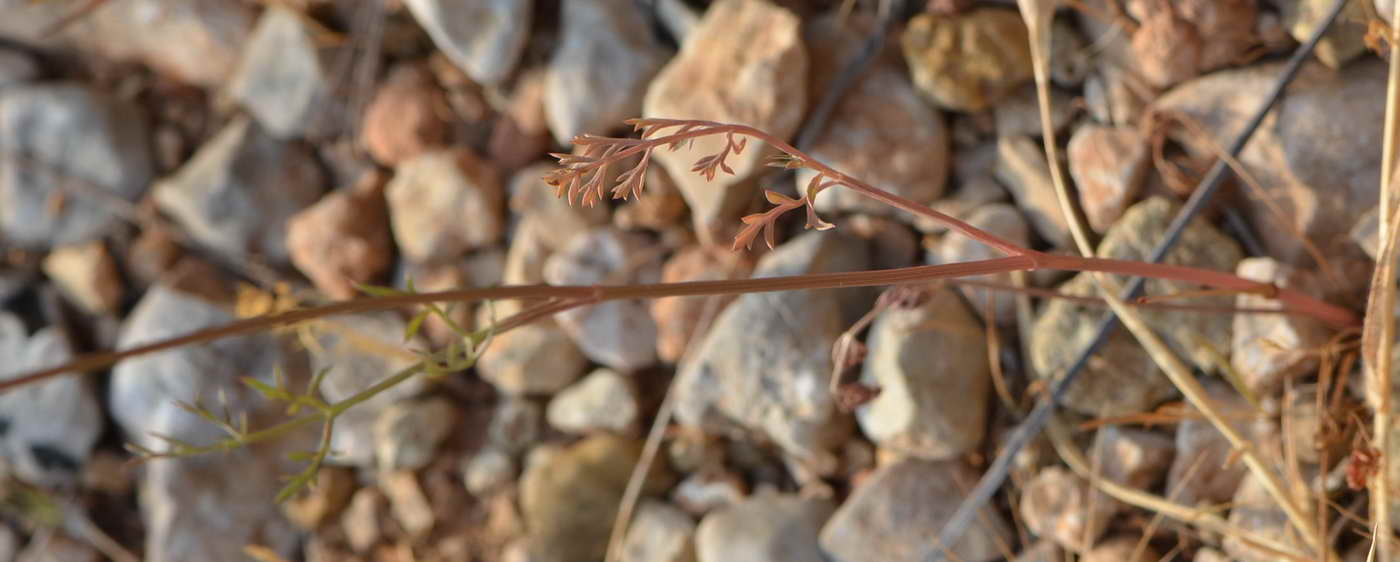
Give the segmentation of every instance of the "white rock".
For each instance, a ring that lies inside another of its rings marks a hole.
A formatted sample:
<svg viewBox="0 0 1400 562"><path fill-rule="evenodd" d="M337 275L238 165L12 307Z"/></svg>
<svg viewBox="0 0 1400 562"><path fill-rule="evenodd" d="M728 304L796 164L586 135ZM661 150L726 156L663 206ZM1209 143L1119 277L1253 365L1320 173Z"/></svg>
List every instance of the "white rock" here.
<svg viewBox="0 0 1400 562"><path fill-rule="evenodd" d="M284 458L290 453L314 448L313 433L306 433L296 438L278 442L272 446L239 450L216 456L161 460L149 464L140 487L143 521L146 531L145 560L149 562L176 562L192 560L240 560L246 557L245 545L254 543L267 547L280 557L292 558L302 536L298 528L286 519L273 499L284 484L277 475L293 474L302 468ZM230 471L236 472L241 477L229 478ZM188 379L190 370L179 373ZM209 510L204 506L220 506Z"/></svg>
<svg viewBox="0 0 1400 562"><path fill-rule="evenodd" d="M366 552L381 538L380 515L384 509L385 497L377 488L367 487L356 491L341 518L341 527L351 548L356 552Z"/></svg>
<svg viewBox="0 0 1400 562"><path fill-rule="evenodd" d="M455 429L458 413L454 405L446 399L437 398L418 402L399 402L383 410L374 424L374 432L377 466L383 471L416 470L425 467L433 460L437 447Z"/></svg>
<svg viewBox="0 0 1400 562"><path fill-rule="evenodd" d="M230 96L248 110L268 132L279 138L326 135L332 132L328 127L339 117L336 98L332 96L332 78L329 73L330 53L318 47L316 38L304 22L304 17L288 7L273 5L263 12L243 52L243 56L228 85Z"/></svg>
<svg viewBox="0 0 1400 562"><path fill-rule="evenodd" d="M568 145L579 134L604 134L623 125L622 120L639 116L648 82L666 60L667 54L654 39L646 14L628 0L576 0L563 3L560 18L560 36L551 59L545 81L545 108L550 129L558 142Z"/></svg>
<svg viewBox="0 0 1400 562"><path fill-rule="evenodd" d="M565 387L583 373L587 366L587 360L569 336L557 327L549 324L531 324L497 335L478 361L477 367L483 378L502 392L510 395L551 394Z"/></svg>
<svg viewBox="0 0 1400 562"><path fill-rule="evenodd" d="M483 84L497 84L507 78L523 51L529 36L533 2L529 0L490 0L467 2L448 0L404 0L404 4L441 50L474 81Z"/></svg>
<svg viewBox="0 0 1400 562"><path fill-rule="evenodd" d="M502 488L511 482L516 477L517 467L513 458L503 450L493 447L488 447L479 451L465 462L462 469L464 482L466 489L475 496L482 497Z"/></svg>
<svg viewBox="0 0 1400 562"><path fill-rule="evenodd" d="M1030 531L1041 537L1050 539L1068 550L1079 551L1087 550L1103 533L1118 505L1104 500L1091 490L1088 483L1059 465L1043 469L1024 489L1019 508L1021 519Z"/></svg>
<svg viewBox="0 0 1400 562"><path fill-rule="evenodd" d="M952 290L945 287L923 294L923 302L909 308L894 307L881 313L872 326L868 340L868 351L860 380L862 384L880 389L880 393L871 401L857 409L857 418L864 433L877 443L905 454L932 460L948 459L975 449L982 442L991 381L984 329Z"/></svg>
<svg viewBox="0 0 1400 562"><path fill-rule="evenodd" d="M0 395L0 422L4 423L0 436L0 446L4 459L22 480L42 486L72 485L78 480L80 468L86 461L103 428L103 415L91 381L85 375L75 373L20 387ZM51 366L70 360L74 356L69 344L58 328L46 327L30 336L19 318L7 312L0 312L0 355L6 358L6 366L0 369L0 379L10 379L29 370Z"/></svg>
<svg viewBox="0 0 1400 562"><path fill-rule="evenodd" d="M996 177L1008 189L1036 232L1044 239L1056 246L1066 246L1071 240L1068 225L1062 215L1041 144L1028 136L999 138L997 148L998 159L995 171Z"/></svg>
<svg viewBox="0 0 1400 562"><path fill-rule="evenodd" d="M1231 364L1251 390L1261 396L1274 394L1286 379L1314 370L1318 363L1318 350L1326 344L1329 334L1328 329L1314 318L1296 315L1239 314L1234 317L1232 341ZM1319 294L1319 283L1309 274L1266 257L1244 259L1237 265L1236 274L1244 278L1315 294ZM1235 297L1235 306L1244 309L1283 309L1282 303L1264 296L1242 293Z"/></svg>
<svg viewBox="0 0 1400 562"><path fill-rule="evenodd" d="M719 467L705 468L683 479L671 492L672 502L694 515L703 515L717 509L738 503L749 495L742 478Z"/></svg>
<svg viewBox="0 0 1400 562"><path fill-rule="evenodd" d="M75 83L52 83L8 87L0 91L0 155L7 159L0 168L0 230L9 245L38 248L83 242L99 238L120 223L120 218L110 205L98 199L106 196L134 203L146 189L154 172L145 118L139 108Z"/></svg>
<svg viewBox="0 0 1400 562"><path fill-rule="evenodd" d="M493 244L501 237L504 226L504 194L499 173L492 164L464 149L427 152L402 163L385 190L394 237L403 255L412 261L425 262L457 258L473 249Z"/></svg>
<svg viewBox="0 0 1400 562"><path fill-rule="evenodd" d="M1070 174L1074 181L1084 213L1091 227L1098 232L1105 232L1122 214L1138 195L1147 171L1148 157L1148 142L1136 129L1125 127L1106 127L1094 125L1085 125L1076 129L1067 147Z"/></svg>
<svg viewBox="0 0 1400 562"><path fill-rule="evenodd" d="M621 553L621 562L694 562L695 556L693 541L696 524L685 512L671 505L651 500L643 500L638 509L628 529Z"/></svg>
<svg viewBox="0 0 1400 562"><path fill-rule="evenodd" d="M723 0L708 7L699 25L691 32L681 50L652 81L644 99L643 117L697 119L747 124L783 139L796 132L806 107L807 60L797 15L772 3L741 0ZM668 170L691 208L697 233L705 244L717 244L727 237L720 235L736 228L734 222L753 193L742 181L761 172L769 150L750 142L747 150L726 160L735 175L719 174L712 183L691 170L698 158L719 153L727 144L723 135L696 139L694 144L677 151L659 150L652 156Z"/></svg>
<svg viewBox="0 0 1400 562"><path fill-rule="evenodd" d="M727 562L773 560L782 560L788 562L825 562L827 559L818 543L818 532L832 513L833 507L829 501L788 495L765 494L724 509L713 512L702 520L696 532L696 549L698 562Z"/></svg>
<svg viewBox="0 0 1400 562"><path fill-rule="evenodd" d="M1228 462L1236 456L1234 449L1226 439L1208 420L1187 417L1178 425L1175 438L1176 454L1168 473L1166 484L1168 490L1172 490L1174 501L1184 505L1194 505L1200 502L1217 503L1229 501L1235 494L1248 470L1242 462ZM1247 436L1253 410L1252 406L1228 385L1219 381L1211 381L1206 387L1209 397L1238 431Z"/></svg>
<svg viewBox="0 0 1400 562"><path fill-rule="evenodd" d="M555 316L561 328L569 334L584 354L595 361L623 372L634 372L655 363L657 329L646 302L639 300L615 300L561 312ZM553 285L587 285L621 283L654 283L660 279L660 266L656 260L641 261L651 250L640 237L611 228L598 228L578 238L546 260L542 273L546 282Z"/></svg>
<svg viewBox="0 0 1400 562"><path fill-rule="evenodd" d="M1030 243L1030 227L1017 208L1008 204L993 203L981 205L967 213L958 217L969 224L1021 246L1028 247ZM1004 257L1003 253L983 243L959 233L951 233L944 236L928 257L929 264L946 264ZM1005 291L962 285L957 289L978 313L977 320L985 319L990 310L997 325L1009 325L1016 320L1015 295ZM966 277L965 280L1013 285L1013 279L1010 273Z"/></svg>
<svg viewBox="0 0 1400 562"><path fill-rule="evenodd" d="M868 308L869 299L859 291L798 291L742 295L719 314L690 361L680 366L676 381L676 416L679 423L723 431L738 426L765 434L791 454L824 464L835 459L826 449L842 441L845 420L837 414L827 386L831 372L831 346L848 325ZM839 233L813 232L801 236L763 257L753 275L757 277L862 270L869 264L865 243Z"/></svg>
<svg viewBox="0 0 1400 562"><path fill-rule="evenodd" d="M380 479L380 488L388 499L391 512L407 534L412 537L421 537L429 533L436 522L431 505L415 474L409 471L399 471L383 474Z"/></svg>
<svg viewBox="0 0 1400 562"><path fill-rule="evenodd" d="M211 443L227 437L223 430L180 408L174 402L202 400L207 407L247 414L250 427L260 427L264 422L284 419L286 404L266 400L260 393L238 382L238 377L251 377L272 386L276 372L281 370L292 389L305 388L307 377L304 360L296 357L290 342L269 332L218 340L125 359L113 366L108 404L113 416L132 442L156 450L163 450L167 444L151 436L152 432L194 444ZM162 283L150 288L124 321L116 347L128 348L234 322L235 318L223 302L213 302ZM171 469L170 478L181 473L185 469ZM219 459L225 469L231 461ZM274 482L275 473L265 475ZM191 472L190 478L204 478Z"/></svg>
<svg viewBox="0 0 1400 562"><path fill-rule="evenodd" d="M919 560L931 546L930 538L937 535L959 505L966 485L976 480L976 473L960 461L936 462L908 459L879 469L857 487L852 495L834 514L821 531L821 545L833 558L848 562L875 562L893 560ZM1010 530L999 515L987 510L950 550L949 560L986 561L1002 557L999 545L1011 539Z"/></svg>
<svg viewBox="0 0 1400 562"><path fill-rule="evenodd" d="M569 433L587 433L593 431L624 432L634 427L638 414L638 405L631 385L625 377L609 369L598 369L558 393L550 402L546 411L546 418L551 426Z"/></svg>
<svg viewBox="0 0 1400 562"><path fill-rule="evenodd" d="M533 447L539 439L543 425L543 410L537 403L523 398L506 396L502 399L493 412L487 428L487 437L489 443L514 455Z"/></svg>
<svg viewBox="0 0 1400 562"><path fill-rule="evenodd" d="M242 261L252 253L276 263L286 263L290 259L286 241L288 220L300 210L317 202L323 190L324 175L310 151L303 146L276 139L250 119L236 118L203 146L175 174L156 183L153 192L156 204L184 227L194 239L215 249L233 260Z"/></svg>

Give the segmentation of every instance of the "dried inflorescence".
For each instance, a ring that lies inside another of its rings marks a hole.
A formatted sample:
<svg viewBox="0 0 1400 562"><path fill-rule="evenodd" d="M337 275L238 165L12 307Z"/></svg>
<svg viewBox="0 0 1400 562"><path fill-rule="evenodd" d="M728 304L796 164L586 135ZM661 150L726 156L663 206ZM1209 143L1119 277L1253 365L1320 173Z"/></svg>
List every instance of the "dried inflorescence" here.
<svg viewBox="0 0 1400 562"><path fill-rule="evenodd" d="M583 149L581 154L552 153L562 166L544 177L544 182L556 188L556 197L567 197L571 205L576 201L591 207L606 198L608 169L627 158L640 154L640 162L617 177L611 189L613 200L641 196L652 151L663 146L673 151L692 143L695 138L724 134L726 142L720 152L698 159L691 170L711 181L722 171L733 176L736 172L725 162L729 156L741 154L747 145L748 136L754 136L773 144L772 140L759 131L743 126L696 120L656 119L632 119L627 121L640 135L635 139L582 135L574 138L574 144ZM765 212L748 215L741 219L745 226L735 238L733 249L750 248L761 231L769 248L775 247L776 220L787 212L805 206L807 215L806 227L824 231L835 227L817 216L813 203L817 194L830 187L843 184L820 171L809 183L804 196L795 199L771 190L765 192L766 199L776 207ZM770 161L769 166L792 169L809 167L807 156L787 147L781 147L784 153ZM661 130L672 130L668 134L660 135Z"/></svg>

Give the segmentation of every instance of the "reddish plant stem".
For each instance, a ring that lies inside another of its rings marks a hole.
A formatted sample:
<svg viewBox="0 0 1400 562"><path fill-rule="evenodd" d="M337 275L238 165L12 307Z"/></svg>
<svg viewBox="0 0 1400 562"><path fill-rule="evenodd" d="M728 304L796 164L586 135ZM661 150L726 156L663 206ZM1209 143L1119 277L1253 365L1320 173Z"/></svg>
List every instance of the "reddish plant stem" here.
<svg viewBox="0 0 1400 562"><path fill-rule="evenodd" d="M943 279L1046 268L1073 271L1095 271L1171 279L1242 291L1275 290L1271 286L1212 271L1166 265L1106 259L1057 256L1027 250L1028 254L953 264L918 266L894 269L731 280L613 286L559 286L537 285L470 289L358 299L314 308L295 310L276 315L256 317L120 351L87 355L68 363L28 373L0 383L0 393L66 372L83 372L102 368L126 358L229 337L244 335L328 316L383 310L424 303L514 299L553 299L506 321L503 328L517 327L529 320L578 306L613 300L736 294L762 292L878 286L926 282ZM1358 326L1360 321L1352 312L1289 289L1277 289L1276 297L1287 307L1342 328Z"/></svg>

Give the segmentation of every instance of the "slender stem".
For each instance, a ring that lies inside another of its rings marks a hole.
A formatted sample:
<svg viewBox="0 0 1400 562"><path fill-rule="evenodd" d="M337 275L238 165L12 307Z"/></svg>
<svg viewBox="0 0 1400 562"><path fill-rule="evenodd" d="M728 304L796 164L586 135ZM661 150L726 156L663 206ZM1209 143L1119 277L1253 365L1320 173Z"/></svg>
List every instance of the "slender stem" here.
<svg viewBox="0 0 1400 562"><path fill-rule="evenodd" d="M85 372L103 368L126 358L219 339L254 333L329 316L367 312L435 302L517 299L566 299L546 306L556 311L596 302L681 296L722 295L780 291L863 287L925 282L941 279L1043 269L1074 271L1098 271L1186 281L1225 289L1256 291L1269 286L1213 271L1174 266L1097 258L1082 258L1030 252L1022 255L959 263L878 270L732 280L610 286L560 286L536 285L483 288L365 298L247 319L123 350L91 354L57 366L34 371L0 382L0 394L66 372ZM1339 327L1353 327L1360 323L1353 312L1289 289L1279 289L1277 297L1289 308ZM512 327L521 323L508 321Z"/></svg>

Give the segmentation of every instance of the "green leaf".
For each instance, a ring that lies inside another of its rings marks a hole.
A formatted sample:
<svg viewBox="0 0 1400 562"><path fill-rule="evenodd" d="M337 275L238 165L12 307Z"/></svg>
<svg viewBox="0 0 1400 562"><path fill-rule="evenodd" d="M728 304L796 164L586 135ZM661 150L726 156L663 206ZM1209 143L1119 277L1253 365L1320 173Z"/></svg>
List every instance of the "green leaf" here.
<svg viewBox="0 0 1400 562"><path fill-rule="evenodd" d="M241 382L259 392L266 398L270 400L282 400L284 401L291 400L292 396L284 390L267 384L253 377L240 377Z"/></svg>
<svg viewBox="0 0 1400 562"><path fill-rule="evenodd" d="M431 309L425 309L414 315L414 316L406 327L403 340L406 343L412 340L418 333L427 317L431 314Z"/></svg>

